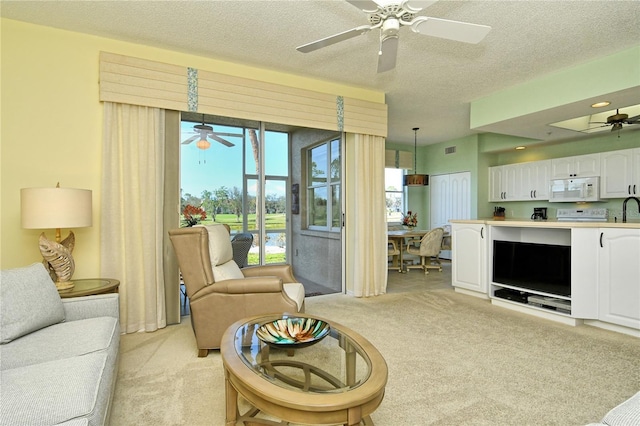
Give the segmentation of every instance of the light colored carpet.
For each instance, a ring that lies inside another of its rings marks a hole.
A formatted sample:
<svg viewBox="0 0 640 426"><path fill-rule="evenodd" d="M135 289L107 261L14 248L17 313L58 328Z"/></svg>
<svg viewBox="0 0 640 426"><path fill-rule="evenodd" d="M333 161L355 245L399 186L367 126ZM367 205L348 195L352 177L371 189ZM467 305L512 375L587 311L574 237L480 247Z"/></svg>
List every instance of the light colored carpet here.
<svg viewBox="0 0 640 426"><path fill-rule="evenodd" d="M371 341L386 358L389 369L389 379L384 400L372 417L377 426L414 425L581 425L600 420L608 410L640 390L640 339L587 326L571 327L493 306L488 301L455 293L435 271L426 276L418 272L403 275L406 288L375 298L360 299L338 294L307 298L307 312L331 319L355 330ZM224 375L219 351L211 351L207 358L197 358L194 336L187 316L180 325L171 326L153 333L122 336L119 374L111 417L111 425L224 425Z"/></svg>

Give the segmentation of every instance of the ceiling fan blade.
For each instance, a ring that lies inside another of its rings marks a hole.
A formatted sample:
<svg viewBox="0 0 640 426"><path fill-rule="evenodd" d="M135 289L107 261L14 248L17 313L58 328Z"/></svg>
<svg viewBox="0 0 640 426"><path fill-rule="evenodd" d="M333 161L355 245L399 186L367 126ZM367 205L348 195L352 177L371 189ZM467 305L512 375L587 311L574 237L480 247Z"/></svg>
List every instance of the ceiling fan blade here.
<svg viewBox="0 0 640 426"><path fill-rule="evenodd" d="M397 35L391 35L393 36L388 36L382 39L381 44L381 48L379 52L378 63L378 67L377 72L380 73L388 71L395 68L396 64L398 44L399 39Z"/></svg>
<svg viewBox="0 0 640 426"><path fill-rule="evenodd" d="M439 0L405 0L401 7L413 13L418 12L430 6Z"/></svg>
<svg viewBox="0 0 640 426"><path fill-rule="evenodd" d="M211 132L211 133L219 136L236 137L242 137L245 135L241 134L233 133L215 132Z"/></svg>
<svg viewBox="0 0 640 426"><path fill-rule="evenodd" d="M624 121L628 124L636 124L640 122L640 115L636 115L638 116L631 117Z"/></svg>
<svg viewBox="0 0 640 426"><path fill-rule="evenodd" d="M303 53L308 53L316 50L339 42L344 41L365 33L371 30L371 27L368 25L364 25L318 40L295 48L299 51Z"/></svg>
<svg viewBox="0 0 640 426"><path fill-rule="evenodd" d="M214 140L223 144L224 145L228 146L226 147L231 147L235 146L234 144L224 139L217 136L217 134L210 133L208 136Z"/></svg>
<svg viewBox="0 0 640 426"><path fill-rule="evenodd" d="M194 141L199 138L199 135L196 135L189 138L182 142L182 144L188 144Z"/></svg>
<svg viewBox="0 0 640 426"><path fill-rule="evenodd" d="M429 17L419 16L414 19L411 25L412 30L417 33L446 39L475 44L480 43L492 28L489 26L469 23Z"/></svg>
<svg viewBox="0 0 640 426"><path fill-rule="evenodd" d="M372 0L346 0L348 3L358 8L363 11L368 12L375 12L378 8L378 4Z"/></svg>

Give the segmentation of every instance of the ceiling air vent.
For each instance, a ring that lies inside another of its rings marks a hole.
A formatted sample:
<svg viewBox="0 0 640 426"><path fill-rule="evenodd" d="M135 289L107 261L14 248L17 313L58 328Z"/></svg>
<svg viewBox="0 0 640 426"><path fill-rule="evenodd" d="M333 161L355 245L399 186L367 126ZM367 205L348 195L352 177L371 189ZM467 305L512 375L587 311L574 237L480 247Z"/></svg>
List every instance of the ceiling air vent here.
<svg viewBox="0 0 640 426"><path fill-rule="evenodd" d="M445 155L450 154L452 154L456 152L456 146L453 146L445 148Z"/></svg>

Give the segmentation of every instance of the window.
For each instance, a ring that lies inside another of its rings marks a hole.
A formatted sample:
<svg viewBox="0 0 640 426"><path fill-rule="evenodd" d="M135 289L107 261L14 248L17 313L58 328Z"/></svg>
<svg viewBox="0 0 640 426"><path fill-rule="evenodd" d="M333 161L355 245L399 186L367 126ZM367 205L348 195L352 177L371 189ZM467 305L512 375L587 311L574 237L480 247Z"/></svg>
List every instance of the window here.
<svg viewBox="0 0 640 426"><path fill-rule="evenodd" d="M307 223L309 229L339 231L341 224L341 190L340 185L341 175L340 139L336 138L312 147L307 150Z"/></svg>
<svg viewBox="0 0 640 426"><path fill-rule="evenodd" d="M386 198L387 218L387 222L394 222L401 223L404 206L404 190L403 186L404 170L399 168L385 168L385 184Z"/></svg>

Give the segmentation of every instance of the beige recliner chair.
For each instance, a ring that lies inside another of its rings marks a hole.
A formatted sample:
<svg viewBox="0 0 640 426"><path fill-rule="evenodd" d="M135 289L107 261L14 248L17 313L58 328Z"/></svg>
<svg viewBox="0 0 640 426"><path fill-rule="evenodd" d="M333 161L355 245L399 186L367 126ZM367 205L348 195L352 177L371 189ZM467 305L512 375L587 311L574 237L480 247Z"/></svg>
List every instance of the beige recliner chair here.
<svg viewBox="0 0 640 426"><path fill-rule="evenodd" d="M304 287L294 278L291 265L274 265L247 267L241 270L233 260L233 253L228 229L221 224L208 226L199 226L170 230L169 235L174 248L190 302L191 320L196 339L199 357L207 356L209 349L219 349L223 333L233 323L243 318L263 314L304 312Z"/></svg>

